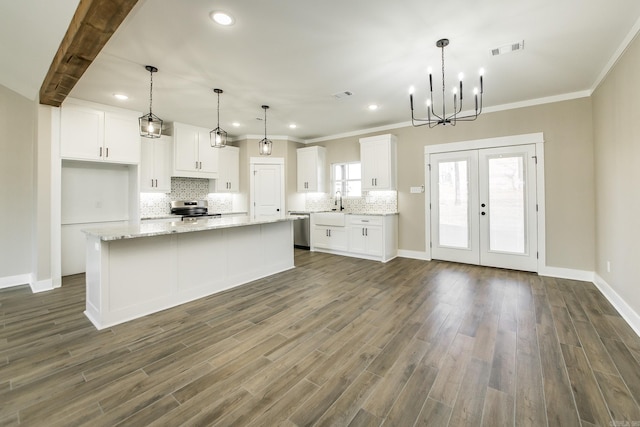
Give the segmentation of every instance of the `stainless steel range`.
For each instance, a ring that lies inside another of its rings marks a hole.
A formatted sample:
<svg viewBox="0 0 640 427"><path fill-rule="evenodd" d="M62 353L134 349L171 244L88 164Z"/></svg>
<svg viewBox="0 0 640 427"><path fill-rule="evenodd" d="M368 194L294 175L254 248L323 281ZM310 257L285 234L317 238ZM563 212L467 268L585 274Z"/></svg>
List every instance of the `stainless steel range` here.
<svg viewBox="0 0 640 427"><path fill-rule="evenodd" d="M180 216L183 221L188 220L196 220L199 218L212 218L221 217L221 213L208 213L207 200L191 200L187 201L171 201L171 214L178 216Z"/></svg>

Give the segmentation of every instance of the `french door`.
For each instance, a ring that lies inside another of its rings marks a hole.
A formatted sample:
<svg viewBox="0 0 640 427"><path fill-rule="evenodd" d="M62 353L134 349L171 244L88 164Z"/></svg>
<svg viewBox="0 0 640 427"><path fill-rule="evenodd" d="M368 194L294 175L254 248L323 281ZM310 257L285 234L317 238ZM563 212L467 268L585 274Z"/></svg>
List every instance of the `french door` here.
<svg viewBox="0 0 640 427"><path fill-rule="evenodd" d="M535 144L430 154L431 230L431 256L435 259L537 272L536 166Z"/></svg>

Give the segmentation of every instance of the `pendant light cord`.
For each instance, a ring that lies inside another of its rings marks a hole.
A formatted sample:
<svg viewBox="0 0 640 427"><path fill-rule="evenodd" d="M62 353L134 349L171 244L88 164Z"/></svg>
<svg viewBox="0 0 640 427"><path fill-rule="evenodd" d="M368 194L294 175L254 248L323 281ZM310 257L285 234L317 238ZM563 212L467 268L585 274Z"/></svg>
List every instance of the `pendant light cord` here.
<svg viewBox="0 0 640 427"><path fill-rule="evenodd" d="M443 111L442 115L443 119L446 118L445 101L445 77L444 56L444 50L445 46L444 44L441 48L441 54L442 74L442 97Z"/></svg>
<svg viewBox="0 0 640 427"><path fill-rule="evenodd" d="M220 94L218 91L217 94L218 98L217 103L217 122L218 132L220 128L219 123L219 112L220 98Z"/></svg>
<svg viewBox="0 0 640 427"><path fill-rule="evenodd" d="M153 90L152 92L153 84L153 71L150 71L150 108L149 106L150 117L152 117L152 96Z"/></svg>

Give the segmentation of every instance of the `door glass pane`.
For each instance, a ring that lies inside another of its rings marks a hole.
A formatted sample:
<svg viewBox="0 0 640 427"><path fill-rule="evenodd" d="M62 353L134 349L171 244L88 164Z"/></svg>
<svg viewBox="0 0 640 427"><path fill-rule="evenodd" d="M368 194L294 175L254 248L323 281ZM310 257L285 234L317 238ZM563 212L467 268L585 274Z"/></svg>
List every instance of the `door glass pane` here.
<svg viewBox="0 0 640 427"><path fill-rule="evenodd" d="M460 160L462 161L442 162L438 164L438 189L439 203L438 207L439 219L439 245L443 246L459 248L469 248L469 238L468 179L468 160Z"/></svg>
<svg viewBox="0 0 640 427"><path fill-rule="evenodd" d="M526 227L525 218L525 195L524 168L524 160L522 156L500 157L490 158L488 165L489 177L489 250L494 251L525 254L525 231Z"/></svg>

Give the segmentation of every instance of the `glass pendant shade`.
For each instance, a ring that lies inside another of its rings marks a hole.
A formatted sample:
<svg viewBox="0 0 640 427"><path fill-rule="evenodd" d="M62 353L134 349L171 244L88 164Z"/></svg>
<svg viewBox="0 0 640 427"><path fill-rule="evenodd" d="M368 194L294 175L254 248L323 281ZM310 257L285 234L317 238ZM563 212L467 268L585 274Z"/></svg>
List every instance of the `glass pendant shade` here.
<svg viewBox="0 0 640 427"><path fill-rule="evenodd" d="M218 98L217 115L217 127L210 132L210 143L211 147L216 148L222 148L226 146L227 142L227 132L220 128L219 124L220 124L219 116L220 110L220 95L224 91L220 89L212 89L217 94Z"/></svg>
<svg viewBox="0 0 640 427"><path fill-rule="evenodd" d="M222 148L226 146L227 140L227 132L218 127L210 132L210 143L211 147L218 148Z"/></svg>
<svg viewBox="0 0 640 427"><path fill-rule="evenodd" d="M266 138L265 138L260 141L259 142L259 154L262 155L271 155L272 153L272 145L273 145L272 141Z"/></svg>
<svg viewBox="0 0 640 427"><path fill-rule="evenodd" d="M144 68L150 72L150 100L149 113L140 117L139 120L139 126L140 136L150 138L159 138L162 133L163 120L152 113L152 104L153 82L153 73L159 71L156 67L148 65Z"/></svg>
<svg viewBox="0 0 640 427"><path fill-rule="evenodd" d="M140 135L144 137L151 138L158 138L161 136L163 121L159 118L151 113L149 113L139 118Z"/></svg>
<svg viewBox="0 0 640 427"><path fill-rule="evenodd" d="M273 145L272 141L267 138L267 124L266 111L270 107L266 105L262 105L264 112L265 133L265 137L259 142L259 155L271 155L272 151L272 145Z"/></svg>

